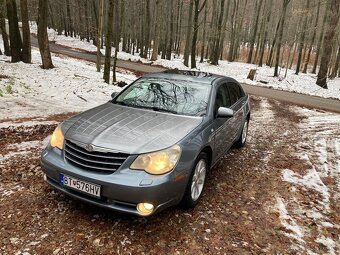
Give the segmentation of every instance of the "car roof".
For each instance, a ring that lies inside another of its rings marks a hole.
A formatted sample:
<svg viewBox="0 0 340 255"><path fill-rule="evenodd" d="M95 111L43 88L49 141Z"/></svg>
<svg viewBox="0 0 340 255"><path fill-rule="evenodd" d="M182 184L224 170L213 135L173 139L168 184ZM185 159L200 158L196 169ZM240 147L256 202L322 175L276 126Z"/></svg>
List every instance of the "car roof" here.
<svg viewBox="0 0 340 255"><path fill-rule="evenodd" d="M220 79L224 79L229 78L227 79L233 80L235 80L231 78L226 76L224 76L210 73L197 71L186 70L170 69L172 70L167 70L163 72L155 73L150 73L143 76L143 77L152 78L163 78L177 80L181 80L197 82L213 85L216 80Z"/></svg>

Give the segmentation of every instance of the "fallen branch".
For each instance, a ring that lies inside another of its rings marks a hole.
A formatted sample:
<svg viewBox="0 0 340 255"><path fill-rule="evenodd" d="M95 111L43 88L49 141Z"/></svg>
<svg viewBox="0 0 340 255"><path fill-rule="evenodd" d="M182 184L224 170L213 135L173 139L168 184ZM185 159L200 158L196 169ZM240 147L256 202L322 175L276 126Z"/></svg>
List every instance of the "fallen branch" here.
<svg viewBox="0 0 340 255"><path fill-rule="evenodd" d="M73 91L73 94L77 96L79 98L85 101L86 102L88 102L86 99L78 95L77 95L75 91Z"/></svg>
<svg viewBox="0 0 340 255"><path fill-rule="evenodd" d="M89 77L83 76L76 74L74 74L75 77L86 78L87 79L91 79Z"/></svg>

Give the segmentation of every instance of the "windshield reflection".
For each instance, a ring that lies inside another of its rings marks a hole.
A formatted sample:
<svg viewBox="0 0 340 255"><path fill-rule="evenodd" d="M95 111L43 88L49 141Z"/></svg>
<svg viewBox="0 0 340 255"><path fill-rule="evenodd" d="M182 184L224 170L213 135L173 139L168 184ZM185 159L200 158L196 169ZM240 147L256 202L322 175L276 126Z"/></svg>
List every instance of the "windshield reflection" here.
<svg viewBox="0 0 340 255"><path fill-rule="evenodd" d="M200 115L205 114L208 102L208 98L211 86L204 84L198 84L185 81L161 79L143 78L138 80L118 96L115 102L130 106L144 108L149 108L157 111L164 111L181 114L190 115Z"/></svg>

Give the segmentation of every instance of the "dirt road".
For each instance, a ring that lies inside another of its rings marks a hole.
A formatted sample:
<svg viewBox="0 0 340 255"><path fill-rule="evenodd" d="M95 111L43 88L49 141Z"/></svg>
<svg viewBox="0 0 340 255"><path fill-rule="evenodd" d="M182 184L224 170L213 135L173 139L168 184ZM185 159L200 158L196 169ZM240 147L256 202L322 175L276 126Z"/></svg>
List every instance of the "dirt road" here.
<svg viewBox="0 0 340 255"><path fill-rule="evenodd" d="M258 96L279 100L283 100L289 103L297 104L308 107L322 109L334 112L340 113L340 101L333 99L327 99L318 97L283 91L267 88L242 84L247 93ZM86 52L82 50L74 49L53 43L50 43L50 48L51 52L62 54L70 57L83 59L92 62L96 62L96 57L95 53ZM117 60L117 65L118 67L137 72L138 73L161 72L167 69L159 66L155 66L124 60ZM38 47L38 43L36 37L32 35L31 40L32 46ZM104 63L104 58L102 58L102 62Z"/></svg>
<svg viewBox="0 0 340 255"><path fill-rule="evenodd" d="M100 209L69 198L50 188L42 179L42 173L39 164L39 155L48 135L52 132L57 123L68 116L63 115L21 120L8 126L0 126L1 137L0 142L0 254L313 254L340 254L340 128L340 115L321 111L310 110L254 96L250 98L252 103L252 113L248 144L240 150L234 149L211 171L207 181L203 198L195 209L185 210L176 206L150 218L139 218Z"/></svg>

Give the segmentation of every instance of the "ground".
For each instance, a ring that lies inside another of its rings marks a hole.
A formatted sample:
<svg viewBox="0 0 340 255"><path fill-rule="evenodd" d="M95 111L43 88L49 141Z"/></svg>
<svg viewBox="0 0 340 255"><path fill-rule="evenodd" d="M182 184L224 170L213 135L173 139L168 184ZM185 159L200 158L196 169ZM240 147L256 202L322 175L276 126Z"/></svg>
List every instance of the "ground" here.
<svg viewBox="0 0 340 255"><path fill-rule="evenodd" d="M38 156L56 124L72 114L63 114L31 119L27 118L7 121L0 127L1 139L0 156L2 154L0 182L0 253L7 254L123 254L256 254L340 254L340 209L339 205L340 183L339 161L340 153L340 115L293 106L259 97L251 97L252 112L247 146L241 149L232 149L210 172L202 199L196 209L186 210L179 206L171 208L157 215L147 218L119 214L88 205L65 196L49 187L43 180Z"/></svg>
<svg viewBox="0 0 340 255"><path fill-rule="evenodd" d="M21 63L11 64L9 58L0 55L0 254L196 254L340 254L340 114L305 108L263 98L251 96L252 112L247 146L239 150L233 149L210 171L202 199L195 209L186 210L178 205L150 218L143 218L111 212L72 199L50 188L43 180L39 159L40 153L49 140L49 136L57 124L76 113L103 103L110 99L110 94L122 88L104 83L94 64L53 54L54 70L41 70L39 52L34 48L32 54L33 64L29 65ZM135 74L119 69L118 80L128 83L136 78Z"/></svg>

